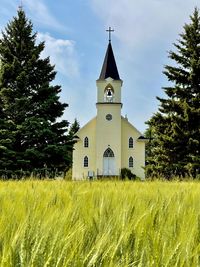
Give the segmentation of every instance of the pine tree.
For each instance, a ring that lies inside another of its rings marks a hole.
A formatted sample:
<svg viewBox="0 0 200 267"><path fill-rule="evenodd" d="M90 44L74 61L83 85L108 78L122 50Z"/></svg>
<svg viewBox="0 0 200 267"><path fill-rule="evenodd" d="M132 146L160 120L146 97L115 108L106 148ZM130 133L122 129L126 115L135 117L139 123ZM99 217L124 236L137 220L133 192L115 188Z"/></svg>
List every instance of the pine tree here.
<svg viewBox="0 0 200 267"><path fill-rule="evenodd" d="M56 169L64 170L69 165L70 161L67 155L68 150L70 149L68 139L66 134L68 126L68 121L64 120L58 120L63 114L64 110L68 105L59 101L59 94L61 91L61 87L57 85L52 85L52 82L55 78L56 72L50 62L49 58L41 59L40 55L45 46L44 41L36 45L36 33L33 33L33 25L27 18L21 7L11 22L9 22L3 33L0 42L0 58L1 62L0 71L0 165L1 173L6 170L12 173L23 170L30 173L36 170L47 168L52 171Z"/></svg>
<svg viewBox="0 0 200 267"><path fill-rule="evenodd" d="M69 129L69 134L68 132L69 137L73 138L80 128L80 124L76 118L75 119L73 123L72 123Z"/></svg>
<svg viewBox="0 0 200 267"><path fill-rule="evenodd" d="M70 148L68 152L68 156L70 160L71 163L70 166L71 168L72 166L73 161L72 163L73 151L74 145L77 141L77 137L76 134L80 128L80 125L77 119L75 118L74 122L71 125L69 129L68 138L69 139L68 143L71 148L71 150Z"/></svg>
<svg viewBox="0 0 200 267"><path fill-rule="evenodd" d="M153 147L151 151L152 155L148 159L150 163L148 167L149 172L155 175L163 175L169 178L175 175L184 176L188 175L197 176L200 172L200 16L197 8L195 8L193 15L190 17L192 21L184 26L184 32L180 34L180 38L177 43L174 44L176 51L169 51L169 58L175 62L174 66L166 65L164 72L172 86L170 86L163 88L167 96L165 99L157 97L160 102L159 110L148 122L149 126L153 132L155 138L153 141Z"/></svg>

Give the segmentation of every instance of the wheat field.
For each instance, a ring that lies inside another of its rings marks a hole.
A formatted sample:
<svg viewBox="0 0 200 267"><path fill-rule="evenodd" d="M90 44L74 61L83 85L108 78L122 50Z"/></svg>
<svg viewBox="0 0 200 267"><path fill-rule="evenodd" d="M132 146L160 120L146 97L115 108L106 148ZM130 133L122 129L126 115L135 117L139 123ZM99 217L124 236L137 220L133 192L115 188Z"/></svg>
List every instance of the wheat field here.
<svg viewBox="0 0 200 267"><path fill-rule="evenodd" d="M50 181L28 181L10 181L0 182L0 267L34 267L93 266L123 267L134 266L154 267L159 266L189 266L200 266L200 183L196 182L124 182L120 181L82 182Z"/></svg>

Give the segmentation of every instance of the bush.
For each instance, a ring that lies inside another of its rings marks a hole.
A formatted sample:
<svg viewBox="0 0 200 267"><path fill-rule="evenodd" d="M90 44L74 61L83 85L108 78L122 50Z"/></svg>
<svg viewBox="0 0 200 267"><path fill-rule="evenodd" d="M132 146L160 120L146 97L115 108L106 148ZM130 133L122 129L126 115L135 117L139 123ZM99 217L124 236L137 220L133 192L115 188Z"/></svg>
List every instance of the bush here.
<svg viewBox="0 0 200 267"><path fill-rule="evenodd" d="M122 168L121 171L121 178L123 181L126 177L127 178L130 180L135 180L136 179L136 175L132 173L130 169L126 168Z"/></svg>

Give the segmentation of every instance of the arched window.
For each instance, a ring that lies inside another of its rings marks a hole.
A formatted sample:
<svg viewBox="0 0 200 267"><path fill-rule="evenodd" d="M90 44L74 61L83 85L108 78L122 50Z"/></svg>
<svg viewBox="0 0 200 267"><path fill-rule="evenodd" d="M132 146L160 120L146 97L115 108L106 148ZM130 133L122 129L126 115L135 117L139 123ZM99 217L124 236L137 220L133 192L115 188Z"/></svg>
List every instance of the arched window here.
<svg viewBox="0 0 200 267"><path fill-rule="evenodd" d="M85 137L84 142L84 147L89 147L89 141L88 137Z"/></svg>
<svg viewBox="0 0 200 267"><path fill-rule="evenodd" d="M88 157L86 155L84 158L84 167L88 167Z"/></svg>
<svg viewBox="0 0 200 267"><path fill-rule="evenodd" d="M133 138L131 136L129 139L129 148L133 148Z"/></svg>
<svg viewBox="0 0 200 267"><path fill-rule="evenodd" d="M133 168L133 157L129 157L129 167L132 168Z"/></svg>
<svg viewBox="0 0 200 267"><path fill-rule="evenodd" d="M103 156L104 157L114 157L114 155L113 151L109 148L107 148L104 153Z"/></svg>
<svg viewBox="0 0 200 267"><path fill-rule="evenodd" d="M105 88L104 95L104 101L107 102L113 102L114 100L114 91L111 85L109 85Z"/></svg>

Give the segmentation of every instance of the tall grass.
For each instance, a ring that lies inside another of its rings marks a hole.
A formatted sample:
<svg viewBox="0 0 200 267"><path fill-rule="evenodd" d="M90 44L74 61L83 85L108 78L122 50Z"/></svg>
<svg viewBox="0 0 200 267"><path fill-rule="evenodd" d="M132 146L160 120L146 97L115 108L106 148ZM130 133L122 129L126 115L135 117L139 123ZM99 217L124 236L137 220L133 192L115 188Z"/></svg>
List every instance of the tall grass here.
<svg viewBox="0 0 200 267"><path fill-rule="evenodd" d="M185 183L175 182L90 182L42 181L25 181L21 182L0 182L0 267L7 267L13 266L34 267L92 266L124 266L143 266L147 267L166 266L200 266L200 183L189 182Z"/></svg>

